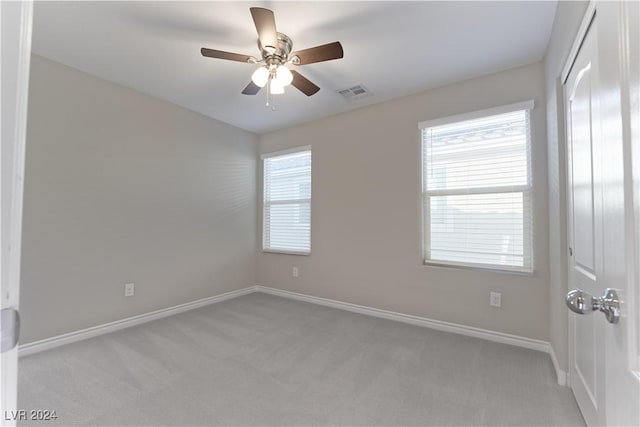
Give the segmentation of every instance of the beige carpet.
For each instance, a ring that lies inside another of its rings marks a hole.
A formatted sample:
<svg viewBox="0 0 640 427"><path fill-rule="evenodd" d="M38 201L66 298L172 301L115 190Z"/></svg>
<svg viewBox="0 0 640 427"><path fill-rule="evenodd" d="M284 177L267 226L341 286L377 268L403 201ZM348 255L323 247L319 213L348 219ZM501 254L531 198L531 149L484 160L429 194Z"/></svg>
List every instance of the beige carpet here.
<svg viewBox="0 0 640 427"><path fill-rule="evenodd" d="M547 354L257 293L20 359L19 372L19 408L56 410L58 420L37 425L163 425L172 426L201 425L386 425L585 425L569 389L558 386Z"/></svg>

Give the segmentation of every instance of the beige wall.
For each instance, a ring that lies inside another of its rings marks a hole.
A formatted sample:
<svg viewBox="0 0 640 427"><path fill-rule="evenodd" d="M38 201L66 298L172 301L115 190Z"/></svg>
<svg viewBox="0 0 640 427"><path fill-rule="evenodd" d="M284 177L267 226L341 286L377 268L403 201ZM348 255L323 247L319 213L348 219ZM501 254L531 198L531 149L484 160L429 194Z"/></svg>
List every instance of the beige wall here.
<svg viewBox="0 0 640 427"><path fill-rule="evenodd" d="M436 89L260 136L259 151L268 152L310 144L313 151L312 254L306 257L264 253L258 256L258 284L282 289L538 339L549 340L548 303L548 227L544 69L542 62ZM422 266L420 251L420 150L418 122L520 101L534 99L537 105L532 114L532 149L535 221L535 275L526 276ZM503 307L499 309L489 306L489 291L501 291ZM299 267L299 278L292 278L292 266Z"/></svg>
<svg viewBox="0 0 640 427"><path fill-rule="evenodd" d="M558 98L552 78L559 73L586 4L560 2L546 61L452 85L260 136L260 153L309 144L313 147L313 197L312 256L306 257L259 253L256 266L256 136L252 134L34 55L32 68L25 198L23 281L22 287L23 343L135 315L254 284L268 286L539 339L551 340L563 368L566 364L566 313L559 299L566 291L563 268L564 226L564 153L557 136L563 131L556 115ZM537 101L532 119L535 202L536 270L533 277L422 266L420 258L420 171L418 122L528 99ZM488 305L489 290L503 293L503 307L499 310ZM136 282L136 297L124 298L123 283ZM299 279L291 276L293 265L300 269Z"/></svg>
<svg viewBox="0 0 640 427"><path fill-rule="evenodd" d="M256 136L250 133L39 57L32 56L26 165L21 302L23 325L22 343L29 342L256 284ZM135 281L136 296L124 298L124 285Z"/></svg>
<svg viewBox="0 0 640 427"><path fill-rule="evenodd" d="M589 2L559 2L553 27L552 34L545 60L545 72L547 103L547 133L549 204L549 223L550 239L549 243L550 271L550 314L550 341L555 352L561 369L566 372L568 360L568 325L567 310L564 303L564 296L568 290L567 267L566 196L565 144L564 135L563 94L560 76L587 6Z"/></svg>

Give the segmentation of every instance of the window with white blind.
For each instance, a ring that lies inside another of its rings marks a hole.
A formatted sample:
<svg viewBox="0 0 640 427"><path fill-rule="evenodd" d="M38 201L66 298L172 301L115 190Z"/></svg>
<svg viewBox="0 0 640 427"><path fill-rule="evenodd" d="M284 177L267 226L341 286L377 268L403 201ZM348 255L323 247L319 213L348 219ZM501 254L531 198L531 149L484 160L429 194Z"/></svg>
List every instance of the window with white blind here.
<svg viewBox="0 0 640 427"><path fill-rule="evenodd" d="M311 188L311 152L310 147L297 148L299 149L263 155L263 251L305 255L310 253Z"/></svg>
<svg viewBox="0 0 640 427"><path fill-rule="evenodd" d="M532 101L420 123L422 138L422 188L423 256L424 263L522 272L533 271L532 246L532 197L529 111L534 107Z"/></svg>

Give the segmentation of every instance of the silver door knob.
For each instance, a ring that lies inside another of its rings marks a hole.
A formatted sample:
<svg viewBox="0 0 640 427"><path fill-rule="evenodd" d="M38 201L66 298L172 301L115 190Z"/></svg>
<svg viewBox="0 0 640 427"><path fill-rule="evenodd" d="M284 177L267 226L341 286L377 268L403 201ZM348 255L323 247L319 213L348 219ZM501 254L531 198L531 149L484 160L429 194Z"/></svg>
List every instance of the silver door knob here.
<svg viewBox="0 0 640 427"><path fill-rule="evenodd" d="M567 293L565 300L566 304L570 310L578 314L590 314L598 310L604 313L608 322L614 324L618 322L620 315L620 303L615 289L607 288L603 297L595 297L587 292L580 289L573 290Z"/></svg>

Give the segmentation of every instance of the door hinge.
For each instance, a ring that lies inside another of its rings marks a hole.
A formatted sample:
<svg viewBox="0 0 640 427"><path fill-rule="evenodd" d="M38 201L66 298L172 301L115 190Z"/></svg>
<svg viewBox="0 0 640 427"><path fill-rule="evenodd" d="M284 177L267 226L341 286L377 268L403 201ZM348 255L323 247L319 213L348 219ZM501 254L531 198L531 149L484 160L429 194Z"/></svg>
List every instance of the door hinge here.
<svg viewBox="0 0 640 427"><path fill-rule="evenodd" d="M569 247L569 255L572 256L573 256L573 251L571 247Z"/></svg>
<svg viewBox="0 0 640 427"><path fill-rule="evenodd" d="M20 319L19 312L12 308L5 308L0 311L0 354L11 350L17 345L19 339L20 325Z"/></svg>

